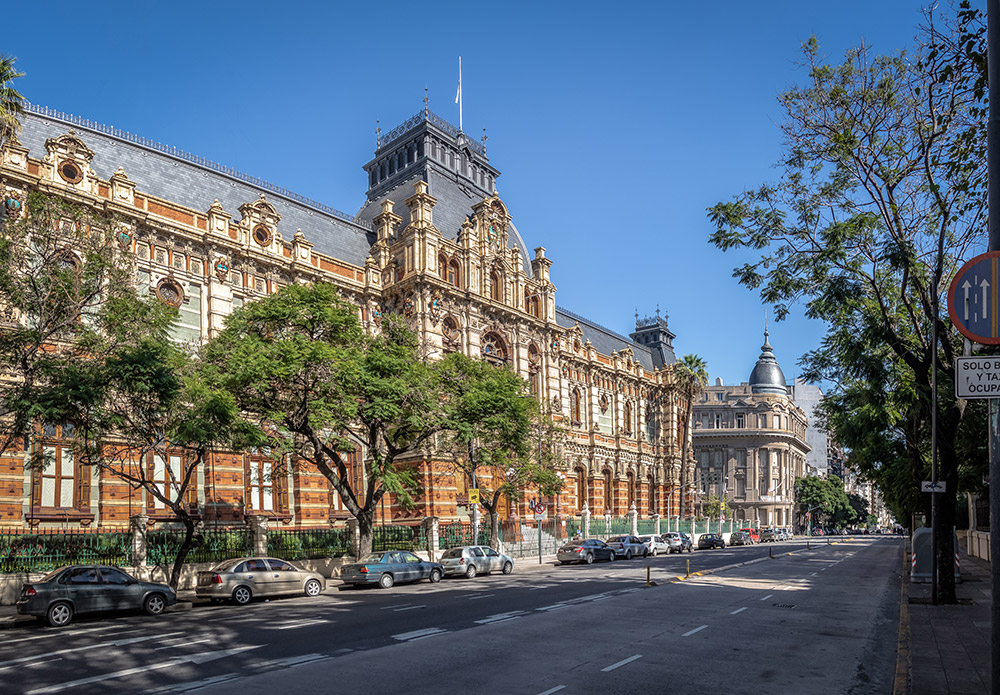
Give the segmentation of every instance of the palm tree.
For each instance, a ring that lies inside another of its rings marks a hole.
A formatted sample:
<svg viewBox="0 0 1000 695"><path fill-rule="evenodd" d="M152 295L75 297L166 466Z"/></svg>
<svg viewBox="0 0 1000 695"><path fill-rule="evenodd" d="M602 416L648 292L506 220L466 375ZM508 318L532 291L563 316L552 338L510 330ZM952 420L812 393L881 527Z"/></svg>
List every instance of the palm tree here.
<svg viewBox="0 0 1000 695"><path fill-rule="evenodd" d="M24 112L25 99L12 85L13 81L24 75L13 68L17 58L0 54L0 143L17 136L21 129L19 118Z"/></svg>
<svg viewBox="0 0 1000 695"><path fill-rule="evenodd" d="M689 442L691 437L692 415L694 398L698 395L708 382L707 362L693 353L681 358L675 365L679 378L679 383L686 398L686 404L683 422L685 429L682 441L681 474L680 488L681 488L680 515L682 519L685 513L684 504L684 496L687 485L687 475L689 452Z"/></svg>

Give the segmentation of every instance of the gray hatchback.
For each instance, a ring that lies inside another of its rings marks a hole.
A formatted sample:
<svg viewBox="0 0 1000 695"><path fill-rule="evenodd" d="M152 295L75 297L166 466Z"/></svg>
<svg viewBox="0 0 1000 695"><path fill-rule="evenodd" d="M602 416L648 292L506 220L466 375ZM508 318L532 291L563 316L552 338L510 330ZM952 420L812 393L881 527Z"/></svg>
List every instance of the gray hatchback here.
<svg viewBox="0 0 1000 695"><path fill-rule="evenodd" d="M503 574L509 574L513 571L514 563L513 558L499 553L490 546L465 546L446 550L443 554L440 561L446 576L463 575L468 578L472 578L481 573L489 573L500 570Z"/></svg>
<svg viewBox="0 0 1000 695"><path fill-rule="evenodd" d="M52 627L61 627L70 623L76 614L142 609L149 615L161 614L167 606L176 603L176 593L169 585L141 581L117 568L103 565L75 565L61 568L52 572L38 581L23 585L16 606L18 613L43 617Z"/></svg>

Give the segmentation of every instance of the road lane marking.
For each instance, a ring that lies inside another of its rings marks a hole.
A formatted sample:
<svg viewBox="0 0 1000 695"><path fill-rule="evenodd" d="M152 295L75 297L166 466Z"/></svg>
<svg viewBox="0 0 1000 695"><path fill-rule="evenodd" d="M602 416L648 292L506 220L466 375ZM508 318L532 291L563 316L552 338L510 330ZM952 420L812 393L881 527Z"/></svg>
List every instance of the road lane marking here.
<svg viewBox="0 0 1000 695"><path fill-rule="evenodd" d="M829 567L824 567L819 571L826 571L828 568Z"/></svg>
<svg viewBox="0 0 1000 695"><path fill-rule="evenodd" d="M546 611L557 610L563 608L568 607L569 604L565 603L559 603L537 608L534 610L541 611Z"/></svg>
<svg viewBox="0 0 1000 695"><path fill-rule="evenodd" d="M774 594L770 594L760 599L760 601L764 601L772 597L773 595Z"/></svg>
<svg viewBox="0 0 1000 695"><path fill-rule="evenodd" d="M814 577L818 576L818 573L816 572L812 572L810 576Z"/></svg>
<svg viewBox="0 0 1000 695"><path fill-rule="evenodd" d="M407 610L421 609L426 608L426 605L416 605L412 606L409 606L397 608L393 612L409 611Z"/></svg>
<svg viewBox="0 0 1000 695"><path fill-rule="evenodd" d="M495 596L495 594L491 593L489 594L485 594L473 596L469 596L467 600L476 600L489 597Z"/></svg>
<svg viewBox="0 0 1000 695"><path fill-rule="evenodd" d="M708 627L708 625L702 625L683 634L682 637L688 637Z"/></svg>
<svg viewBox="0 0 1000 695"><path fill-rule="evenodd" d="M509 620L520 617L526 613L522 611L512 611L493 615L483 619L475 621L478 624L487 624Z"/></svg>
<svg viewBox="0 0 1000 695"><path fill-rule="evenodd" d="M565 685L560 685L547 690L540 693L537 695L551 695L565 688Z"/></svg>
<svg viewBox="0 0 1000 695"><path fill-rule="evenodd" d="M48 652L44 654L30 656L2 662L0 662L0 670L4 670L13 666L34 660L41 657L45 657L101 648L124 646L140 642L183 634L182 632L172 632L160 636L154 635L136 638L106 642L79 647Z"/></svg>
<svg viewBox="0 0 1000 695"><path fill-rule="evenodd" d="M734 615L746 610L747 610L747 607L741 607L741 608L734 610L729 614Z"/></svg>
<svg viewBox="0 0 1000 695"><path fill-rule="evenodd" d="M212 685L229 681L238 678L238 674L234 673L229 673L204 679L197 681L193 681L180 684L167 688L168 691L181 692L187 692L197 690Z"/></svg>
<svg viewBox="0 0 1000 695"><path fill-rule="evenodd" d="M216 638L206 638L198 640L189 640L185 638L178 639L170 640L171 644L165 646L154 648L153 651L156 651L184 646L191 644L195 644L207 642Z"/></svg>
<svg viewBox="0 0 1000 695"><path fill-rule="evenodd" d="M400 641L410 641L445 633L447 631L435 627L394 635L393 638Z"/></svg>
<svg viewBox="0 0 1000 695"><path fill-rule="evenodd" d="M191 662L198 664L214 660L252 649L256 649L264 645L247 645L240 647L221 651L202 653L179 657L157 664L147 664L140 666L58 684L29 691L25 695L46 695L75 687L136 674L146 671L163 669Z"/></svg>
<svg viewBox="0 0 1000 695"><path fill-rule="evenodd" d="M411 604L397 604L393 605L381 607L380 606L380 610L384 610L395 609L403 607L410 605Z"/></svg>
<svg viewBox="0 0 1000 695"><path fill-rule="evenodd" d="M609 672L627 664L642 658L642 654L637 654L622 660L600 670L603 672Z"/></svg>
<svg viewBox="0 0 1000 695"><path fill-rule="evenodd" d="M306 619L301 621L275 626L273 626L273 629L281 630L294 629L331 622L324 619Z"/></svg>

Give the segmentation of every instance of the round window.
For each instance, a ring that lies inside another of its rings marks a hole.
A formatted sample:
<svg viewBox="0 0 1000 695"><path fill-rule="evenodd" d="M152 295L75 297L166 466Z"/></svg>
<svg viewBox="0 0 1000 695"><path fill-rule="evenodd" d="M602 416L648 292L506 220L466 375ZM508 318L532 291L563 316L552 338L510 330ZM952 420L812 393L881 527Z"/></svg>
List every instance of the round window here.
<svg viewBox="0 0 1000 695"><path fill-rule="evenodd" d="M183 300L183 289L175 282L171 280L165 279L158 284L156 292L158 299L173 307L179 307Z"/></svg>
<svg viewBox="0 0 1000 695"><path fill-rule="evenodd" d="M272 237L270 230L265 225L258 225L252 232L253 239L261 246L266 246L270 244Z"/></svg>
<svg viewBox="0 0 1000 695"><path fill-rule="evenodd" d="M73 184L78 183L83 179L83 173L80 167L72 161L62 161L58 167L58 171L61 177L66 181Z"/></svg>

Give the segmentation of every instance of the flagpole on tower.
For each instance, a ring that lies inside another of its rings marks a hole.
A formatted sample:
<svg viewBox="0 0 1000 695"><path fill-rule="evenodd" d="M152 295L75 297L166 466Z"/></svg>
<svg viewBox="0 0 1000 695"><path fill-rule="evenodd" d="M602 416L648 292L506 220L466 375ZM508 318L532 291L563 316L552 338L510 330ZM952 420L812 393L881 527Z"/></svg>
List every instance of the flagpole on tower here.
<svg viewBox="0 0 1000 695"><path fill-rule="evenodd" d="M461 57L459 55L459 75L458 88L455 101L459 105L460 119L460 132L463 131L462 106L462 80Z"/></svg>

